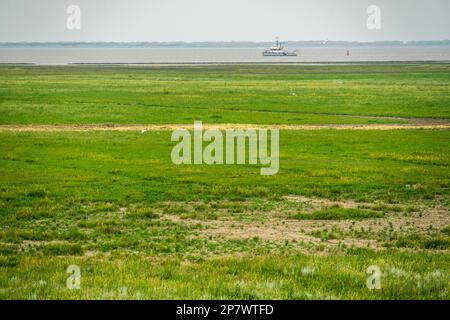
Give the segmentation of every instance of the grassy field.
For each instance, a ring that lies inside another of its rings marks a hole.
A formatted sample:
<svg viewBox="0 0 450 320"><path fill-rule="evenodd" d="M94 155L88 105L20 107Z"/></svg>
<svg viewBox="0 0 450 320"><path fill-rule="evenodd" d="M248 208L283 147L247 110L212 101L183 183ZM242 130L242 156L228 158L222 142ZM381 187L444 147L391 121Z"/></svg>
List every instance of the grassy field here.
<svg viewBox="0 0 450 320"><path fill-rule="evenodd" d="M251 123L266 124L289 123L301 124L320 123L360 123L385 122L389 119L360 118L359 116L429 117L448 118L450 113L449 99L450 65L429 65L351 66L229 66L116 67L112 66L58 67L0 67L0 124L30 124L35 123L52 124L121 123L190 123L199 119L209 123Z"/></svg>
<svg viewBox="0 0 450 320"><path fill-rule="evenodd" d="M261 176L258 165L173 165L170 156L172 146L169 130L132 131L38 131L2 130L2 125L105 124L192 124L194 120L220 124L361 124L450 123L450 64L416 65L337 66L154 66L0 67L0 298L39 299L165 299L182 298L197 299L450 299L450 225L450 130L280 130L280 172L273 176ZM81 289L72 291L66 287L68 265L78 265L81 271ZM381 290L369 290L366 285L368 267L374 265L381 269Z"/></svg>

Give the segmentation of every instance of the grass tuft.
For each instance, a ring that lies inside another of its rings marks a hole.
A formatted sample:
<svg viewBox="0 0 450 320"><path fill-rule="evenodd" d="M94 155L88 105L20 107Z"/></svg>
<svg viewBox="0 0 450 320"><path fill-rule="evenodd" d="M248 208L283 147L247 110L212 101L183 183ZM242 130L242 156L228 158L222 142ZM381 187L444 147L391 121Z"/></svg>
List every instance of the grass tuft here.
<svg viewBox="0 0 450 320"><path fill-rule="evenodd" d="M345 220L352 219L356 220L367 219L380 218L385 217L383 213L366 210L357 209L353 208L343 208L334 206L311 213L299 213L291 216L292 219L303 220Z"/></svg>

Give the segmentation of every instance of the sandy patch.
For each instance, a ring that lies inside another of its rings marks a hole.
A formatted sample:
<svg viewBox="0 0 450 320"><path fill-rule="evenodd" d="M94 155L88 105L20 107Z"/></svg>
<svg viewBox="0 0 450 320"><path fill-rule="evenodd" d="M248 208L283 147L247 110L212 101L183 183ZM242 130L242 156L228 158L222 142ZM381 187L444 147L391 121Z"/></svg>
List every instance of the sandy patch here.
<svg viewBox="0 0 450 320"><path fill-rule="evenodd" d="M281 244L287 241L295 244L324 245L330 248L342 245L358 247L367 247L381 249L385 241L380 235L387 233L396 233L397 235L414 233L423 234L430 232L430 225L435 230L441 230L450 224L450 212L448 208L439 205L433 206L422 204L415 204L416 212L406 214L402 212L389 212L389 205L385 205L388 211L384 218L360 220L299 220L291 219L292 212L281 205L277 208L268 212L254 212L247 217L255 216L255 219L238 220L233 218L232 214L223 216L216 220L182 219L176 214L164 214L162 218L177 223L201 225L200 237L213 241L222 242L230 240L241 240L258 238L258 240ZM334 205L346 208L357 208L361 206L368 208L381 204L362 203L350 200L336 201L320 198L311 198L294 195L290 195L283 198L288 202L301 202L301 206L306 211L313 211ZM338 233L338 238L323 239L320 235L324 232ZM396 204L397 207L407 207L407 204Z"/></svg>
<svg viewBox="0 0 450 320"><path fill-rule="evenodd" d="M339 130L413 130L421 129L424 130L450 130L450 123L436 123L428 124L414 123L412 124L339 124L317 125L266 125L244 124L203 124L203 130L214 129L224 130L229 129L261 129L263 128L285 130L292 130L296 131L301 130L324 130L328 129ZM0 125L0 131L29 132L59 132L64 131L75 132L98 131L139 131L144 134L147 131L170 131L180 129L184 129L193 130L193 124L175 124L153 125L126 125L118 124L116 125Z"/></svg>

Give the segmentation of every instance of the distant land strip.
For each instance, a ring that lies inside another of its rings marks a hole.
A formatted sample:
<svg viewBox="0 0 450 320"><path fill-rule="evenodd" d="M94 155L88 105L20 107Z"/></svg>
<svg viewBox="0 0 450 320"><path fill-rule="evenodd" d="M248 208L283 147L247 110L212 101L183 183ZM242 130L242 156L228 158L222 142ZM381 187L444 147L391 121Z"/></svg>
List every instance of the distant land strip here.
<svg viewBox="0 0 450 320"><path fill-rule="evenodd" d="M0 66L17 66L24 67L28 66L37 67L43 66L48 67L58 67L62 65L69 66L147 66L168 66L172 65L177 66L189 66L202 65L206 66L211 65L301 65L370 65L386 65L421 64L450 64L450 60L405 60L373 61L357 61L352 61L238 61L232 62L228 61L224 62L83 62L56 64L45 64L26 62L0 62Z"/></svg>
<svg viewBox="0 0 450 320"><path fill-rule="evenodd" d="M100 63L96 62L68 63L67 65L117 65L245 65L249 64L264 65L280 64L299 65L353 65L394 64L420 64L424 63L429 64L446 64L450 63L450 60L397 60L381 61L383 60L375 61L358 61L352 60L354 61L246 61L202 62L106 62Z"/></svg>

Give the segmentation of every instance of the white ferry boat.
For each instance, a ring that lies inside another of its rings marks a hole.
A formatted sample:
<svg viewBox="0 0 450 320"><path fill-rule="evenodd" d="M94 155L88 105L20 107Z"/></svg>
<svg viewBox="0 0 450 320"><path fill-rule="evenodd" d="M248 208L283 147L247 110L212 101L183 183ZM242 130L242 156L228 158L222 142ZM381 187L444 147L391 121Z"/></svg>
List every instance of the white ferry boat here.
<svg viewBox="0 0 450 320"><path fill-rule="evenodd" d="M267 50L263 51L263 56L297 56L297 50L292 51L290 52L285 49L282 45L278 38L279 37L276 37L274 46L271 47Z"/></svg>

